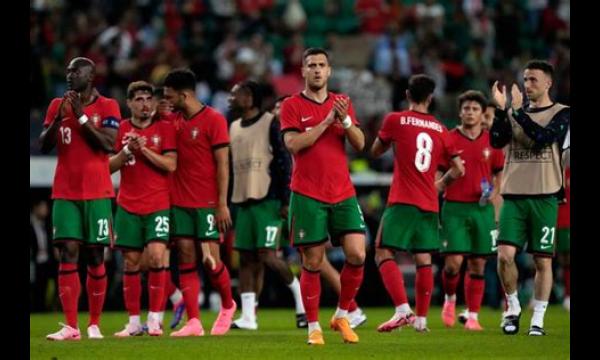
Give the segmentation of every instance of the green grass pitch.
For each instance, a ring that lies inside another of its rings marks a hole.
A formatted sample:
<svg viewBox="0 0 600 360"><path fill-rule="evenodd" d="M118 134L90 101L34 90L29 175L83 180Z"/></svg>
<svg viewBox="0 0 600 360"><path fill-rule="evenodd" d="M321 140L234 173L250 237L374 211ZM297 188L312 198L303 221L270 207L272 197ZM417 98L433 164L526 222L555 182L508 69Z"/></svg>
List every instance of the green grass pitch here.
<svg viewBox="0 0 600 360"><path fill-rule="evenodd" d="M259 329L255 331L232 330L224 337L183 338L177 339L165 336L159 338L144 336L117 340L111 335L122 328L127 319L125 312L109 312L102 315L101 327L105 340L87 340L85 332L86 313L79 317L83 340L76 342L53 342L45 340L45 335L58 329L58 322L64 320L60 313L30 315L30 359L64 360L73 359L140 359L144 360L157 359L171 360L180 359L226 359L235 360L258 359L442 359L494 359L498 358L525 359L569 359L570 343L570 327L569 314L559 306L550 306L546 314L545 327L548 335L544 337L530 337L526 335L531 315L531 310L524 310L519 334L512 336L503 335L499 326L500 312L484 308L480 316L480 321L485 330L480 333L466 332L458 322L453 329L445 329L441 321L439 307L431 308L428 318L430 333L418 333L411 328L384 334L376 332L376 326L391 316L394 308L366 308L367 322L356 330L360 338L360 344L350 345L342 343L341 336L328 328L328 321L334 309L322 309L320 313L321 324L324 329L325 347L311 347L306 344L306 329L296 329L293 310L279 309L261 309L258 313ZM201 315L206 334L210 330L216 314L204 310ZM171 313L166 313L165 322L170 321Z"/></svg>

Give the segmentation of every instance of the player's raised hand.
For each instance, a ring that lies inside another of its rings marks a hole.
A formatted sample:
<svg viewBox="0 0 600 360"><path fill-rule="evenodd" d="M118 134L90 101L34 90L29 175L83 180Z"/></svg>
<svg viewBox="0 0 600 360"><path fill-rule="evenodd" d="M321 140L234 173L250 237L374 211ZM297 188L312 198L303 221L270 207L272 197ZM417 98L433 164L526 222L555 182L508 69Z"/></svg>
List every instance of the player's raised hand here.
<svg viewBox="0 0 600 360"><path fill-rule="evenodd" d="M334 108L336 112L336 116L337 120L342 121L346 118L348 111L349 105L349 101L347 97L338 97L334 102Z"/></svg>
<svg viewBox="0 0 600 360"><path fill-rule="evenodd" d="M146 145L146 138L142 136L135 135L131 137L130 138L128 144L129 149L132 151L138 151Z"/></svg>
<svg viewBox="0 0 600 360"><path fill-rule="evenodd" d="M65 94L62 99L59 108L59 112L61 120L65 118L69 113L71 110L72 112L72 108L69 102L68 101L67 95Z"/></svg>
<svg viewBox="0 0 600 360"><path fill-rule="evenodd" d="M77 118L81 117L83 114L83 108L80 97L80 94L72 90L66 92L67 101L68 101L72 108L73 112Z"/></svg>
<svg viewBox="0 0 600 360"><path fill-rule="evenodd" d="M330 125L335 121L336 117L336 113L335 108L332 108L323 122L326 126Z"/></svg>
<svg viewBox="0 0 600 360"><path fill-rule="evenodd" d="M228 207L225 205L221 205L216 208L215 215L215 219L218 228L221 233L225 233L232 225L232 222L230 213Z"/></svg>
<svg viewBox="0 0 600 360"><path fill-rule="evenodd" d="M503 84L502 89L499 89L499 82L497 81L493 84L492 89L492 96L494 100L503 111L506 107L507 98L506 95L506 86L504 85Z"/></svg>
<svg viewBox="0 0 600 360"><path fill-rule="evenodd" d="M521 108L523 104L523 96L517 84L513 84L511 90L511 98L512 96L511 107L515 110L517 110Z"/></svg>
<svg viewBox="0 0 600 360"><path fill-rule="evenodd" d="M171 104L165 99L161 99L158 104L157 109L158 113L163 116L169 115L173 110L173 108Z"/></svg>

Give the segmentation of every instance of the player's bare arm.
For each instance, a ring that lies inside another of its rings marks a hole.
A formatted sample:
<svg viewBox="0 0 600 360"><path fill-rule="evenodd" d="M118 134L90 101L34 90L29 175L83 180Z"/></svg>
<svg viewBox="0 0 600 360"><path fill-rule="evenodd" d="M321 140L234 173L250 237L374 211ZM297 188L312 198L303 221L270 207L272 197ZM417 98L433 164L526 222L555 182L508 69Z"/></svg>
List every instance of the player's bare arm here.
<svg viewBox="0 0 600 360"><path fill-rule="evenodd" d="M373 157L376 158L380 157L383 154L391 147L391 141L386 143L382 141L378 136L373 143L370 152Z"/></svg>
<svg viewBox="0 0 600 360"><path fill-rule="evenodd" d="M90 145L98 149L100 149L108 153L112 152L117 133L117 129L104 128L98 129L87 120L82 126L84 136ZM77 92L70 90L66 95L68 103L72 106L73 112L79 120L84 115L82 102L80 96Z"/></svg>
<svg viewBox="0 0 600 360"><path fill-rule="evenodd" d="M356 151L362 151L365 146L365 138L364 134L361 129L354 125L350 119L347 119L348 113L349 103L349 99L345 98L337 99L334 103L334 108L337 114L337 120L341 122L345 129L347 138L352 146ZM349 126L344 124L345 121L349 121Z"/></svg>
<svg viewBox="0 0 600 360"><path fill-rule="evenodd" d="M63 97L57 114L50 125L43 130L39 138L41 150L42 153L45 154L49 153L56 145L57 139L57 133L63 118L66 116L67 103Z"/></svg>
<svg viewBox="0 0 600 360"><path fill-rule="evenodd" d="M493 190L489 198L490 202L494 200L497 196L500 196L500 188L502 180L503 175L503 171L500 171L493 175L493 176L492 180L494 189Z"/></svg>
<svg viewBox="0 0 600 360"><path fill-rule="evenodd" d="M289 131L284 134L284 141L286 147L290 153L295 154L308 147L312 146L325 131L335 120L335 112L333 108L325 119L318 125L303 133L299 133L294 131Z"/></svg>
<svg viewBox="0 0 600 360"><path fill-rule="evenodd" d="M449 170L445 172L443 176L438 180L437 180L435 184L437 189L444 189L457 179L465 175L465 168L462 159L458 156L454 156L450 161L451 166Z"/></svg>
<svg viewBox="0 0 600 360"><path fill-rule="evenodd" d="M170 151L163 154L159 154L143 145L140 150L143 155L155 166L163 171L172 172L176 170L177 162L177 153L174 151Z"/></svg>
<svg viewBox="0 0 600 360"><path fill-rule="evenodd" d="M221 147L213 151L217 167L218 202L215 212L215 219L218 228L221 233L225 233L232 225L232 219L227 204L227 199L229 180L229 147Z"/></svg>

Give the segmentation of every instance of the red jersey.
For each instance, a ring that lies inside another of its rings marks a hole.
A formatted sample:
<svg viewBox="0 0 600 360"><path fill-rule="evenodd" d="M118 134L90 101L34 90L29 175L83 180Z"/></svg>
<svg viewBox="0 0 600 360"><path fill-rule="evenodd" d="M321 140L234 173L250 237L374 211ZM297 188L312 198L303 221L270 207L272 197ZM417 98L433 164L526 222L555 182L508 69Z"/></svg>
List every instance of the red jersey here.
<svg viewBox="0 0 600 360"><path fill-rule="evenodd" d="M476 139L470 139L458 129L454 129L448 133L452 142L464 162L465 170L465 176L455 180L452 184L447 187L444 196L446 200L458 202L478 202L481 196L481 181L484 177L491 185L492 181L492 175L502 171L504 166L504 155L502 149L495 149L491 147L489 132L484 129ZM448 168L447 162L444 167Z"/></svg>
<svg viewBox="0 0 600 360"><path fill-rule="evenodd" d="M350 178L345 148L345 131L340 122L336 121L326 129L313 145L293 155L293 168L290 187L292 191L326 203L337 203L355 195L355 190ZM327 98L323 103L319 103L307 97L301 93L296 94L288 98L282 103L280 112L281 132L292 131L305 132L318 125L325 119L332 108L335 100L340 95L329 92ZM348 113L354 124L358 124L352 105L350 102Z"/></svg>
<svg viewBox="0 0 600 360"><path fill-rule="evenodd" d="M562 229L566 228L570 228L570 167L567 167L565 173L565 198L566 202L560 204L558 209L558 213L557 228Z"/></svg>
<svg viewBox="0 0 600 360"><path fill-rule="evenodd" d="M121 170L120 190L117 199L118 204L129 212L136 214L143 215L170 208L168 172L160 169L153 165L141 152L137 151L133 153L133 159L125 163ZM160 155L170 151L176 151L176 140L175 129L172 123L158 119L156 119L147 127L143 129L138 128L129 120L122 122L117 136L116 151L120 151L129 140L129 135L134 134L146 137L147 141L146 147Z"/></svg>
<svg viewBox="0 0 600 360"><path fill-rule="evenodd" d="M57 141L58 161L55 173L52 192L52 199L85 200L115 197L109 169L109 155L102 150L93 148L84 137L82 128L70 107L67 115L63 118L57 133ZM118 129L121 117L118 103L114 99L98 96L94 102L84 107L83 112L88 116L90 124L98 128L111 128ZM58 114L62 98L54 98L50 104L44 122L44 127L48 127Z"/></svg>
<svg viewBox="0 0 600 360"><path fill-rule="evenodd" d="M393 142L395 154L394 170L391 188L388 198L388 204L406 204L415 206L424 211L439 212L438 194L435 184L435 174L440 163L458 154L453 147L447 129L433 115L413 111L391 112L385 118L378 135L381 141L385 143Z"/></svg>
<svg viewBox="0 0 600 360"><path fill-rule="evenodd" d="M210 106L205 106L188 120L185 119L182 113L178 113L171 117L176 129L178 158L177 169L172 177L171 198L172 205L191 208L212 208L216 207L218 200L217 171L213 150L229 145L228 125L224 116Z"/></svg>

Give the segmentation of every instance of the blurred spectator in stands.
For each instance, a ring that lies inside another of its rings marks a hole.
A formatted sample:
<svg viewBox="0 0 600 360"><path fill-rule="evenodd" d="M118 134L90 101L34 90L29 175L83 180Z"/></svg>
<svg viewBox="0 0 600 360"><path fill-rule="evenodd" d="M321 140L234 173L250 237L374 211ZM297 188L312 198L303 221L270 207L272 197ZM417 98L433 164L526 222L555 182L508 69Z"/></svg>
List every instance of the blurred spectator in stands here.
<svg viewBox="0 0 600 360"><path fill-rule="evenodd" d="M409 35L400 29L400 25L397 21L388 23L386 33L380 36L375 44L373 66L376 74L385 76L391 82L393 90L392 99L393 109L398 110L402 101L405 99L405 91L408 85L408 79L411 75L411 66L408 48L411 40Z"/></svg>
<svg viewBox="0 0 600 360"><path fill-rule="evenodd" d="M360 26L361 32L374 35L380 34L384 32L387 24L391 18L390 9L385 0L357 0L355 6L355 11L360 20L361 25Z"/></svg>

